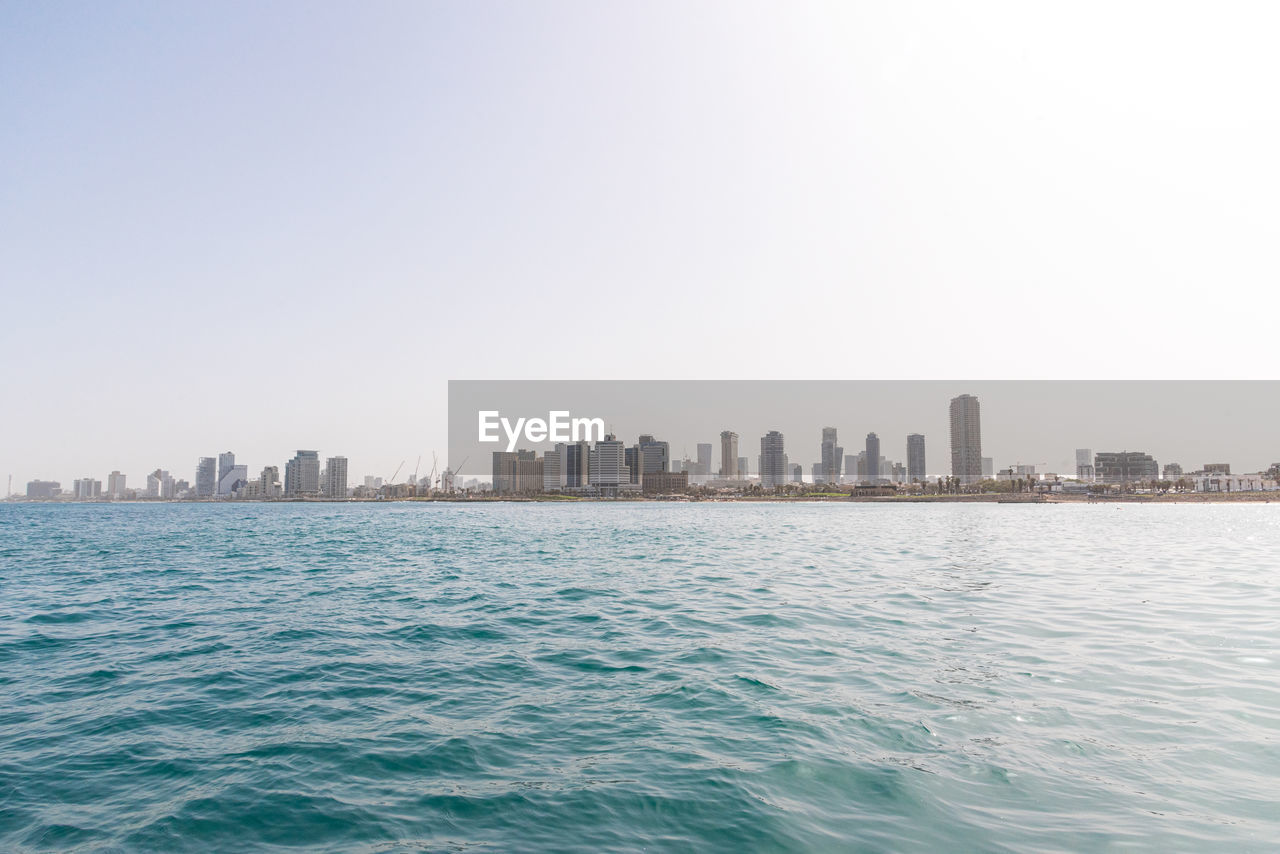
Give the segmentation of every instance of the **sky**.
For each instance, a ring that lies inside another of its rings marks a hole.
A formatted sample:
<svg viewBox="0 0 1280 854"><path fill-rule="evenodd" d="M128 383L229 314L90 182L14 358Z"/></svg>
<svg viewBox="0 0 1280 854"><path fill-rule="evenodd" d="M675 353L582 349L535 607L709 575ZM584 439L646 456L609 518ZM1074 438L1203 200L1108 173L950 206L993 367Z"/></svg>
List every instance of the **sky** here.
<svg viewBox="0 0 1280 854"><path fill-rule="evenodd" d="M353 480L446 448L449 379L1273 379L1280 185L1280 55L1272 45L1280 10L1272 4L1085 3L1062 7L1020 3L324 3L0 2L0 476L69 480L123 470L135 486L155 467L192 479L197 458L232 449L253 473L304 448L348 456Z"/></svg>

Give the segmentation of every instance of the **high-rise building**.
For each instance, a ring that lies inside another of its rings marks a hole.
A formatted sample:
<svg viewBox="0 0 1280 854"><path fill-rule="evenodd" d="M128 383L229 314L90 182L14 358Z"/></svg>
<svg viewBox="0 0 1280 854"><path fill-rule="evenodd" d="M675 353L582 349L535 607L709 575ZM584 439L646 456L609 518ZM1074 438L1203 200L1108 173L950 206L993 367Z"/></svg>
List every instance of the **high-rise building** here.
<svg viewBox="0 0 1280 854"><path fill-rule="evenodd" d="M590 473L589 484L603 490L615 490L622 484L630 482L629 473L626 466L624 444L612 434L607 434L603 440L597 441L590 451L589 464Z"/></svg>
<svg viewBox="0 0 1280 854"><path fill-rule="evenodd" d="M624 449L624 461L629 473L629 483L640 484L646 467L646 457L641 445L638 444Z"/></svg>
<svg viewBox="0 0 1280 854"><path fill-rule="evenodd" d="M927 475L925 443L925 437L921 434L908 434L907 439L907 471L906 475L908 482L924 481Z"/></svg>
<svg viewBox="0 0 1280 854"><path fill-rule="evenodd" d="M1093 482L1095 475L1094 462L1092 449L1075 449L1076 467L1076 476L1078 480L1086 482Z"/></svg>
<svg viewBox="0 0 1280 854"><path fill-rule="evenodd" d="M547 492L561 491L565 485L563 462L566 454L566 446L563 442L555 445L554 449L545 452L543 459L543 478L542 491Z"/></svg>
<svg viewBox="0 0 1280 854"><path fill-rule="evenodd" d="M876 433L872 432L867 434L865 442L865 451L867 463L867 479L871 482L877 482L881 475L881 464L880 441Z"/></svg>
<svg viewBox="0 0 1280 854"><path fill-rule="evenodd" d="M737 477L741 479L747 478L749 474L749 459L745 456L738 456Z"/></svg>
<svg viewBox="0 0 1280 854"><path fill-rule="evenodd" d="M216 466L217 460L212 457L201 457L198 461L195 479L195 490L197 498L209 498L214 496L218 483Z"/></svg>
<svg viewBox="0 0 1280 854"><path fill-rule="evenodd" d="M671 457L669 443L665 441L658 441L651 435L646 434L639 436L637 445L643 454L643 468L642 473L665 472L670 470Z"/></svg>
<svg viewBox="0 0 1280 854"><path fill-rule="evenodd" d="M980 418L980 407L978 398L968 394L963 394L950 401L950 419L952 474L964 484L976 483L983 475Z"/></svg>
<svg viewBox="0 0 1280 854"><path fill-rule="evenodd" d="M231 469L235 467L235 453L228 451L218 455L217 484L217 495L230 495L230 489L224 492L223 485L224 480ZM233 484L234 480L228 482Z"/></svg>
<svg viewBox="0 0 1280 854"><path fill-rule="evenodd" d="M219 480L217 490L218 496L227 497L232 495L239 489L246 485L248 481L247 465L231 465L222 475Z"/></svg>
<svg viewBox="0 0 1280 854"><path fill-rule="evenodd" d="M837 427L824 427L822 431L821 450L820 454L822 467L821 477L814 481L818 482L839 483L843 458L843 448L839 447L837 436Z"/></svg>
<svg viewBox="0 0 1280 854"><path fill-rule="evenodd" d="M712 469L713 447L711 443L698 443L696 447L697 459L696 469L693 473L696 479L694 482L703 483L712 474Z"/></svg>
<svg viewBox="0 0 1280 854"><path fill-rule="evenodd" d="M843 480L857 482L859 471L859 464L862 454L845 454L843 464Z"/></svg>
<svg viewBox="0 0 1280 854"><path fill-rule="evenodd" d="M565 445L565 455L562 461L565 473L565 487L575 489L582 488L589 484L590 470L590 445L586 440Z"/></svg>
<svg viewBox="0 0 1280 854"><path fill-rule="evenodd" d="M1159 468L1155 460L1148 453L1123 451L1121 452L1098 452L1093 459L1096 478L1105 483L1123 483L1159 479Z"/></svg>
<svg viewBox="0 0 1280 854"><path fill-rule="evenodd" d="M762 487L775 487L783 485L787 482L790 470L784 446L784 438L782 433L776 430L767 432L760 440L760 474Z"/></svg>
<svg viewBox="0 0 1280 854"><path fill-rule="evenodd" d="M348 459L343 456L327 458L325 466L326 476L323 491L325 497L337 500L345 500L347 496L348 482Z"/></svg>
<svg viewBox="0 0 1280 854"><path fill-rule="evenodd" d="M721 445L721 464L719 473L721 478L734 479L738 478L738 434L727 430L720 433Z"/></svg>
<svg viewBox="0 0 1280 854"><path fill-rule="evenodd" d="M799 483L803 482L803 466L799 464L790 465L791 471L791 481L794 483ZM846 456L846 460L850 458Z"/></svg>
<svg viewBox="0 0 1280 854"><path fill-rule="evenodd" d="M126 476L118 471L113 471L108 475L107 488L107 493L109 497L119 499L125 497L126 487Z"/></svg>
<svg viewBox="0 0 1280 854"><path fill-rule="evenodd" d="M294 458L286 463L284 493L286 497L314 497L320 494L319 461L318 452L314 450L298 450Z"/></svg>

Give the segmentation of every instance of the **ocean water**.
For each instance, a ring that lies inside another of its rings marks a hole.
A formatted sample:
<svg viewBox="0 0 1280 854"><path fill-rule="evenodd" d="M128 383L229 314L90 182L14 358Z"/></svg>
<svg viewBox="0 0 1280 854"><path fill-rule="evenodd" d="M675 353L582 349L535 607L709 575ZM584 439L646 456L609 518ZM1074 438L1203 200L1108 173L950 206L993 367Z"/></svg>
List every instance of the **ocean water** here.
<svg viewBox="0 0 1280 854"><path fill-rule="evenodd" d="M1142 505L516 504L0 506L0 851L1160 851L1277 851L1280 840L1280 505Z"/></svg>

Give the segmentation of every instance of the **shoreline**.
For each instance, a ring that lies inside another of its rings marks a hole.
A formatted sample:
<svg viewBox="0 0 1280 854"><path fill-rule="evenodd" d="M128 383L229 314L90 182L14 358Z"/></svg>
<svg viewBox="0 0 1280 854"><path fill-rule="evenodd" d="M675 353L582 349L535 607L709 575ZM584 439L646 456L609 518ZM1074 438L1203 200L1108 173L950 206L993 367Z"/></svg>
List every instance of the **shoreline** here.
<svg viewBox="0 0 1280 854"><path fill-rule="evenodd" d="M1272 493L1189 493L1160 495L1130 494L1109 496L1093 495L1025 495L992 493L963 495L841 496L793 496L759 495L695 496L682 495L610 498L589 496L546 495L540 496L443 496L373 499L182 500L164 499L142 499L102 501L4 499L0 504L21 505L94 506L129 505L294 505L298 504L389 505L432 503L463 504L511 503L515 504L640 503L827 503L954 504L976 503L989 504L1227 504L1280 502L1280 491Z"/></svg>

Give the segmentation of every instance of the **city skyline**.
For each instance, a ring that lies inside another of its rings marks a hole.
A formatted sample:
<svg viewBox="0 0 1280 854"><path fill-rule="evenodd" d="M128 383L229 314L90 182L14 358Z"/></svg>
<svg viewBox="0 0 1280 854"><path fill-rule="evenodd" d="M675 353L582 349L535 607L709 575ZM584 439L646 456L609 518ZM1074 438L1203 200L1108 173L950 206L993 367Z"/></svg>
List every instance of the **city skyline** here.
<svg viewBox="0 0 1280 854"><path fill-rule="evenodd" d="M787 450L782 431L772 430L762 436L756 470L752 476L748 457L739 456L739 434L732 430L720 430L720 466L714 466L712 443L698 442L696 459L673 457L669 440L650 434L640 434L632 446L611 432L593 442L560 443L542 457L528 447L492 453L492 487L507 492L513 482L539 490L587 486L585 472L590 471L590 485L614 488L630 483L638 487L646 474L684 472L692 485L713 477L721 481L755 479L769 488L793 482L844 484L851 483L909 483L951 477L964 486L996 476L1094 480L1095 469L1099 482L1159 479L1162 472L1231 473L1231 462L1203 463L1201 467L1178 460L1160 460L1140 449L1094 452L1080 447L1073 449L1075 468L1059 470L1034 462L1004 463L996 473L989 456L983 456L981 402L977 396L963 392L948 402L950 471L928 470L925 433L908 433L903 438L901 460L882 453L881 438L874 430L866 435L864 450L855 455L844 455L836 427L822 427L818 436L818 453L807 481ZM238 464L233 450L197 459L193 481L171 475L170 470L156 469L147 475L145 497L346 498L351 486L346 456L328 456L322 468L318 450L300 450L285 464L283 485L276 466L264 467L260 476L250 481L247 464ZM106 494L98 478L75 478L71 494L78 499L121 496L127 474L113 469ZM27 483L27 497L51 497L62 481L35 479ZM440 471L437 457L425 484L433 490L446 474L449 484L468 472ZM406 483L416 484L420 457ZM392 483L403 467L403 461L388 481ZM537 472L523 465L537 462ZM374 476L364 475L366 487Z"/></svg>

